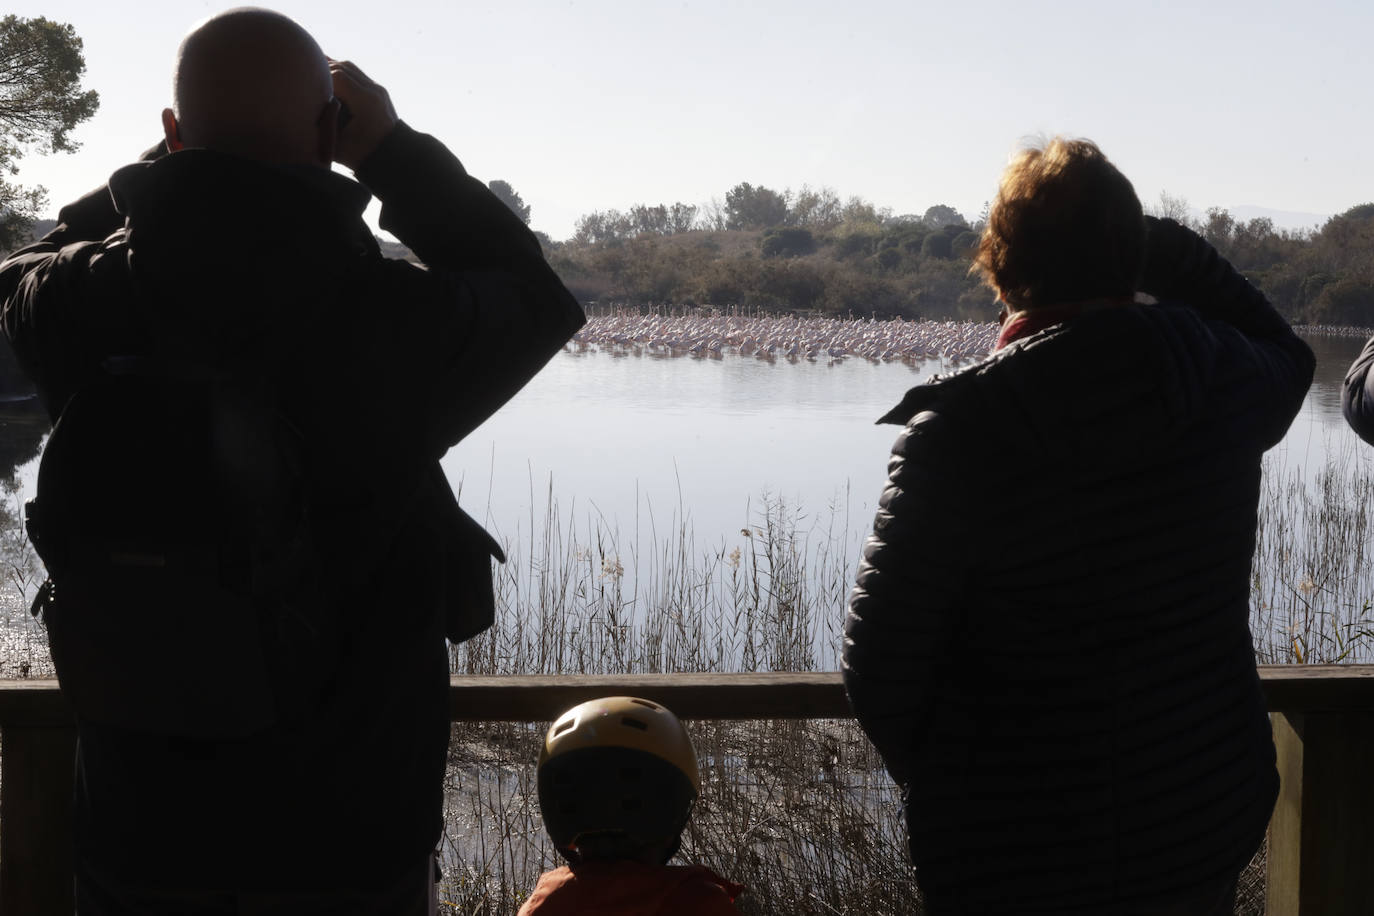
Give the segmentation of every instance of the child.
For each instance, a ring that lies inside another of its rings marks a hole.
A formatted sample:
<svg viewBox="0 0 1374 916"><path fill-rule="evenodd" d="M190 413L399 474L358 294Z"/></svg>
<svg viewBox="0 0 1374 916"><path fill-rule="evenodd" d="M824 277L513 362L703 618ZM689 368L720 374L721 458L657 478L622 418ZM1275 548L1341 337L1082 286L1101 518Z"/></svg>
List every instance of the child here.
<svg viewBox="0 0 1374 916"><path fill-rule="evenodd" d="M697 762L688 734L674 714L658 704L638 698L608 697L580 704L558 718L547 733L537 770L538 796L546 830L569 865L544 873L518 916L570 916L583 913L614 916L738 916L732 901L743 889L700 866L669 866L665 863L676 853L700 786Z"/></svg>

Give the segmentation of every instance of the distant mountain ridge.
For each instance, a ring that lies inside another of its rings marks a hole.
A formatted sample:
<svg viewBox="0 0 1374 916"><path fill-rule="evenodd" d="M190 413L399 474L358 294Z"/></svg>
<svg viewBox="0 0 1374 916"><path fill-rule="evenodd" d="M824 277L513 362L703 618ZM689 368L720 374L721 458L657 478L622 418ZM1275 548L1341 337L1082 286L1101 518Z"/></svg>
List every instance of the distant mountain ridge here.
<svg viewBox="0 0 1374 916"><path fill-rule="evenodd" d="M1243 204L1228 208L1229 212L1239 221L1247 222L1259 218L1266 218L1272 221L1275 229L1292 231L1320 229L1333 214L1322 214L1281 210L1255 205Z"/></svg>

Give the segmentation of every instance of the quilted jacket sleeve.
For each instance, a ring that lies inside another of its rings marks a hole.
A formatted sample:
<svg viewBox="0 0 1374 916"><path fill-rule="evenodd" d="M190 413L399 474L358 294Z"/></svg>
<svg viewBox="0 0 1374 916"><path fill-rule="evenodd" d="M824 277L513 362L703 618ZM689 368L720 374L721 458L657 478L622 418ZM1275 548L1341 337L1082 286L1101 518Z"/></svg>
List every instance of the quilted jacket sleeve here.
<svg viewBox="0 0 1374 916"><path fill-rule="evenodd" d="M960 431L944 416L928 409L915 415L895 443L872 534L867 539L848 610L843 651L843 673L846 690L858 720L882 756L894 780L903 785L937 697L944 667L953 662L950 650L966 620L969 576L980 550L992 546L980 543L974 526L981 513L970 501L981 497L975 488L955 484L947 460L964 461L965 473L976 457L962 449Z"/></svg>

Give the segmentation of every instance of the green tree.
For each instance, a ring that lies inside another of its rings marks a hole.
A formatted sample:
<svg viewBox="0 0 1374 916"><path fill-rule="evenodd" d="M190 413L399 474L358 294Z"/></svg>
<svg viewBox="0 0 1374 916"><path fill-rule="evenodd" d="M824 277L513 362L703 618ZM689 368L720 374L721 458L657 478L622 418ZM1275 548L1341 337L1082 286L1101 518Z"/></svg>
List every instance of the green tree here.
<svg viewBox="0 0 1374 916"><path fill-rule="evenodd" d="M932 232L923 239L921 251L922 256L926 258L945 259L952 257L953 253L952 239L949 235L942 232Z"/></svg>
<svg viewBox="0 0 1374 916"><path fill-rule="evenodd" d="M842 209L842 219L844 223L854 225L881 225L891 217L891 211L886 208L880 209L870 202L858 196L851 196Z"/></svg>
<svg viewBox="0 0 1374 916"><path fill-rule="evenodd" d="M523 201L521 197L507 181L497 179L490 182L487 187L504 203L527 225L530 223L531 207Z"/></svg>
<svg viewBox="0 0 1374 916"><path fill-rule="evenodd" d="M1199 231L1202 236L1225 256L1229 251L1233 233L1236 227L1236 221L1227 209L1217 207L1212 207L1207 210Z"/></svg>
<svg viewBox="0 0 1374 916"><path fill-rule="evenodd" d="M926 226L932 229L942 229L948 226L957 226L968 229L968 223L964 216L952 207L942 204L938 204L929 207L922 218Z"/></svg>
<svg viewBox="0 0 1374 916"><path fill-rule="evenodd" d="M761 241L761 250L763 257L794 257L807 255L816 251L816 243L812 231L803 227L775 227L765 232Z"/></svg>
<svg viewBox="0 0 1374 916"><path fill-rule="evenodd" d="M972 258L980 241L980 234L970 230L966 230L953 235L951 242L951 252L953 256L963 258Z"/></svg>
<svg viewBox="0 0 1374 916"><path fill-rule="evenodd" d="M755 187L745 181L728 191L725 199L726 229L764 229L783 224L788 216L787 200L779 193L763 186Z"/></svg>
<svg viewBox="0 0 1374 916"><path fill-rule="evenodd" d="M696 226L699 207L681 202L675 202L669 209L668 216L669 232L673 234L690 231Z"/></svg>
<svg viewBox="0 0 1374 916"><path fill-rule="evenodd" d="M812 229L827 230L839 225L843 220L842 212L843 206L838 194L832 189L828 187L813 189L804 184L800 190L794 194L789 192L786 196L788 203L788 220L791 224Z"/></svg>
<svg viewBox="0 0 1374 916"><path fill-rule="evenodd" d="M0 19L0 252L23 242L31 225L46 202L46 191L40 187L27 188L4 180L18 173L17 161L26 151L71 152L79 147L70 137L71 130L94 114L98 106L98 94L93 90L81 90L80 82L85 70L82 42L71 26L42 18L22 19L12 14Z"/></svg>

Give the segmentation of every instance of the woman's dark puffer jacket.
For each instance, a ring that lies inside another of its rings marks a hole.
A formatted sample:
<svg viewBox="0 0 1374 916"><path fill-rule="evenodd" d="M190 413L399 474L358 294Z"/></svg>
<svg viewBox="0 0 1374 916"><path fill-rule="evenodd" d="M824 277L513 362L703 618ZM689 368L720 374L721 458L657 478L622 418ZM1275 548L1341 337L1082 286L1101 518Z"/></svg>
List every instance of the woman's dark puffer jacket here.
<svg viewBox="0 0 1374 916"><path fill-rule="evenodd" d="M856 714L905 793L912 857L928 902L940 913L1112 913L1125 903L1166 900L1236 873L1261 842L1277 791L1274 752L1248 628L1248 601L1262 453L1280 440L1302 403L1314 369L1314 357L1263 297L1196 235L1172 222L1151 220L1144 290L1162 303L1095 310L1016 342L976 367L913 389L882 422L904 423L850 604L844 654L846 686Z"/></svg>

